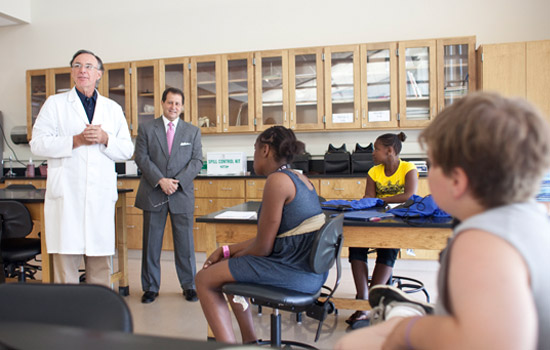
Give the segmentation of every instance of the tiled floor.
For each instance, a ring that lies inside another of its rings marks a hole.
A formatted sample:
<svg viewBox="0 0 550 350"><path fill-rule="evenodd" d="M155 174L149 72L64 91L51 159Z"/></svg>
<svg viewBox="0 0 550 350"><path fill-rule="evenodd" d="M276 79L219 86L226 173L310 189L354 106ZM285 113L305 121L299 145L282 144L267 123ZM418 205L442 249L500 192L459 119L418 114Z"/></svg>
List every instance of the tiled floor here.
<svg viewBox="0 0 550 350"><path fill-rule="evenodd" d="M133 316L135 333L204 340L207 333L207 325L199 303L192 303L185 301L176 276L172 252L163 252L162 263L162 280L159 298L151 304L142 304L140 300L142 295L140 277L141 251L129 251L129 260L130 296L125 298L129 305ZM296 324L294 314L282 312L282 338L309 343L321 349L332 349L334 344L347 331L347 324L343 321L354 311L350 310L339 310L338 315L330 314L325 322L320 340L315 344L313 340L317 329L317 321L303 316L303 324ZM397 260L395 274L420 279L425 283L433 302L436 297L436 278L438 263L434 261L423 261ZM340 297L354 297L355 289L349 264L346 259L342 261L343 271L342 281L336 293ZM264 309L263 315L254 317L257 335L263 339L269 339L270 323L270 309ZM205 259L205 254L197 253L197 267L200 268ZM334 271L331 271L327 285L333 285ZM415 298L424 299L420 293L416 293ZM234 320L234 330L238 334L238 327ZM368 266L372 268L374 262L370 261Z"/></svg>

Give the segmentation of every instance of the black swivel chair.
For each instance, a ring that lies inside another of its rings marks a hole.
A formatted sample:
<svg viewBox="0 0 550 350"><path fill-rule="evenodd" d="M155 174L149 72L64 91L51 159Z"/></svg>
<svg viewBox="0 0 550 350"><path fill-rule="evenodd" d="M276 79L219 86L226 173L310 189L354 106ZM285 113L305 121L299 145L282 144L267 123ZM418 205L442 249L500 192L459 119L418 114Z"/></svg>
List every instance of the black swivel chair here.
<svg viewBox="0 0 550 350"><path fill-rule="evenodd" d="M0 285L0 322L20 322L43 323L64 326L69 326L104 331L117 331L133 333L133 325L130 311L125 301L117 293L106 287L98 285L82 284L68 284L6 283Z"/></svg>
<svg viewBox="0 0 550 350"><path fill-rule="evenodd" d="M329 219L316 234L309 259L311 269L317 273L326 273L336 262L337 272L335 284L328 296L322 296L320 291L314 294L306 294L287 289L251 283L232 283L224 285L222 289L225 294L238 295L250 298L252 304L272 308L273 312L271 316L271 339L268 343L273 347L281 347L282 344L300 347L308 349L317 349L314 347L303 343L281 340L281 316L278 310L283 310L298 313L305 312L306 315L319 321L315 342L319 337L323 322L334 309L331 299L340 282L341 272L340 254L343 240L343 214L333 218Z"/></svg>
<svg viewBox="0 0 550 350"><path fill-rule="evenodd" d="M40 239L36 238L24 238L32 232L33 224L29 211L22 203L15 201L0 201L0 219L1 223L0 232L0 276L1 282L3 282L6 272L8 276L18 276L20 282L24 282L28 276L33 279L36 271L36 267L27 265L27 262L31 260L41 253L41 246ZM25 269L28 267L32 267L32 269Z"/></svg>

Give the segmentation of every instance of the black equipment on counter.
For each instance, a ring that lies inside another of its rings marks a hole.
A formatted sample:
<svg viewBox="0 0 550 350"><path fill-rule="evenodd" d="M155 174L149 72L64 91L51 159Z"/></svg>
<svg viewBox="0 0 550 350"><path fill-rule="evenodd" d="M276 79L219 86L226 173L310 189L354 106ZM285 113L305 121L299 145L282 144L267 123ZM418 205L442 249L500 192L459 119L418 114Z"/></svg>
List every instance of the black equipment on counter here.
<svg viewBox="0 0 550 350"><path fill-rule="evenodd" d="M330 143L328 150L324 156L324 174L350 174L350 153L346 149L345 143L340 148L336 148Z"/></svg>

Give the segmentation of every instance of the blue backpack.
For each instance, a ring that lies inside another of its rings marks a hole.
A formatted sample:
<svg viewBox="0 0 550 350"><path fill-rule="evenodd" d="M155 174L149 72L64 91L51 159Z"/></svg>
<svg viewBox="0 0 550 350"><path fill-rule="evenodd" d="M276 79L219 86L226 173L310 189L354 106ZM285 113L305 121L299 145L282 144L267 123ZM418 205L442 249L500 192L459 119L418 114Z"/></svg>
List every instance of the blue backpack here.
<svg viewBox="0 0 550 350"><path fill-rule="evenodd" d="M433 199L432 195L430 195L423 197L416 195L412 195L405 203L387 211L387 212L399 217L410 218L428 217L447 218L452 217L447 213L439 208Z"/></svg>

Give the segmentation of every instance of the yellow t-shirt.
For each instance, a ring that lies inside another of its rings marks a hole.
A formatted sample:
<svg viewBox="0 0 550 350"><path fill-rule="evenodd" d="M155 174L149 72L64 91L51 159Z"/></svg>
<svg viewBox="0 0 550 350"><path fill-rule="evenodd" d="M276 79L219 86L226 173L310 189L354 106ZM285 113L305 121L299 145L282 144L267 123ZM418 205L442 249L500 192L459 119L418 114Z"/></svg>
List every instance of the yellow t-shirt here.
<svg viewBox="0 0 550 350"><path fill-rule="evenodd" d="M385 174L385 167L382 163L371 168L368 172L369 175L375 183L376 191L376 198L383 198L404 193L405 187L405 177L408 172L417 168L414 164L410 162L400 160L399 166L395 173L388 177Z"/></svg>

